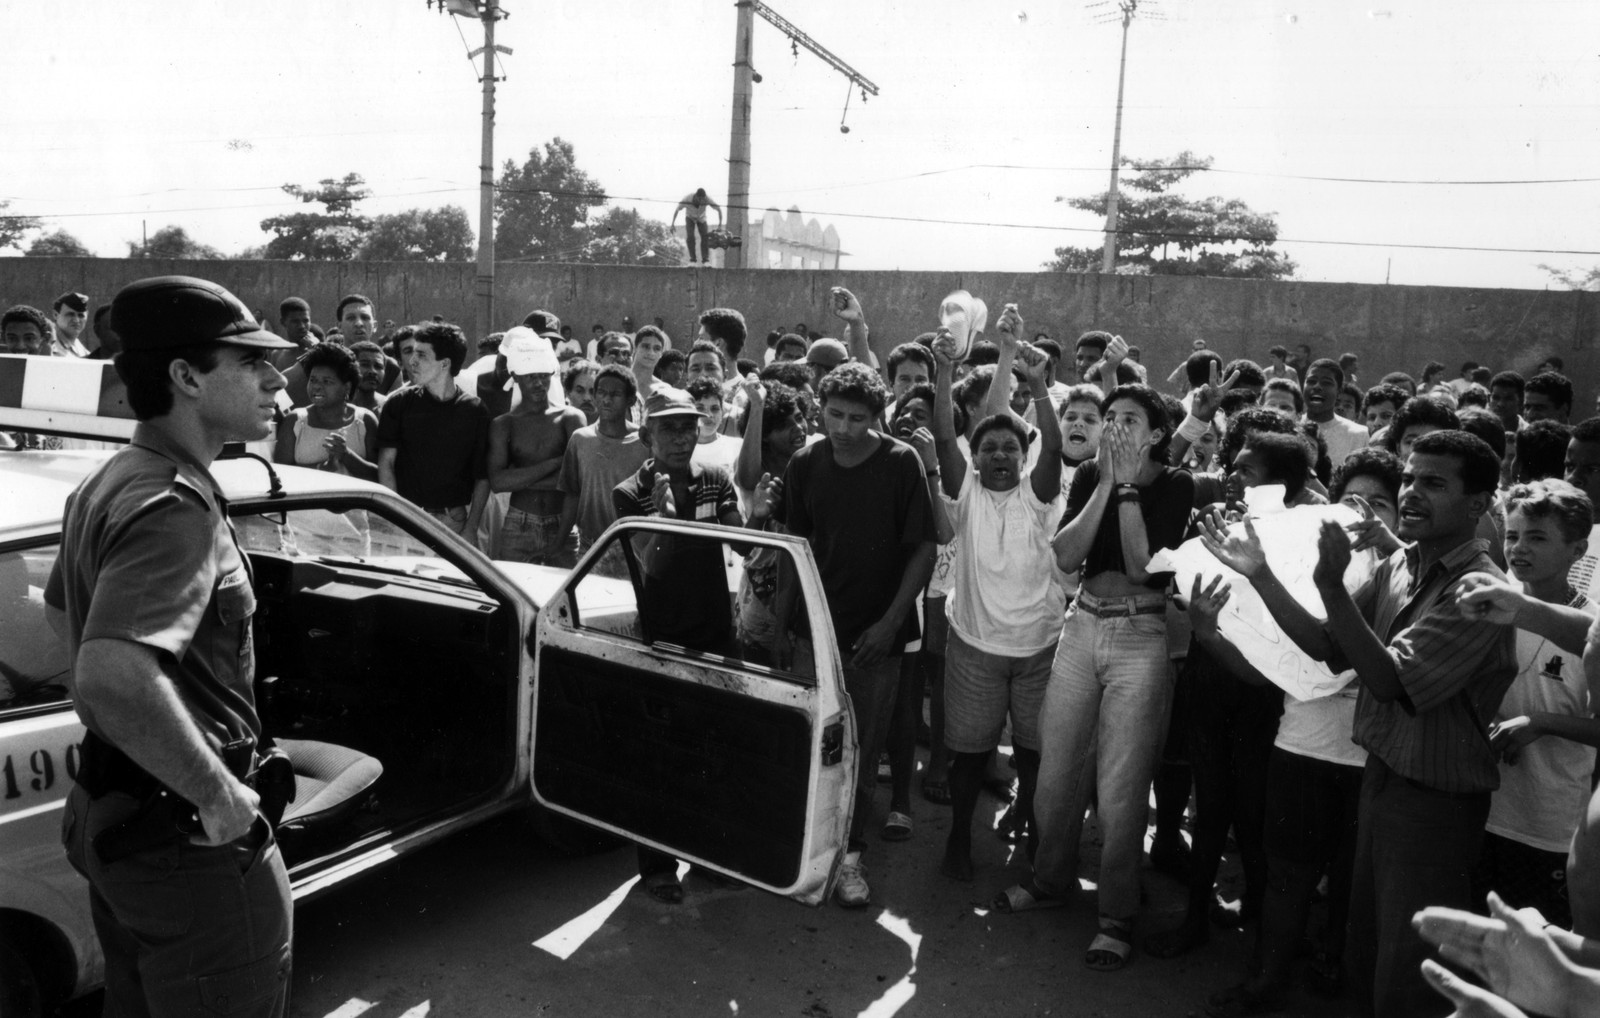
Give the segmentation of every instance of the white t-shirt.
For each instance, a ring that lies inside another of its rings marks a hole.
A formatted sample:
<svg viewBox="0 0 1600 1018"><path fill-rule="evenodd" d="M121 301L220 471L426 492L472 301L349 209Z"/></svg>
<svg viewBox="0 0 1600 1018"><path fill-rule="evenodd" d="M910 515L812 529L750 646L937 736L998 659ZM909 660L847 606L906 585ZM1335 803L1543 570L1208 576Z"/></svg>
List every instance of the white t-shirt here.
<svg viewBox="0 0 1600 1018"><path fill-rule="evenodd" d="M1596 524L1592 529L1588 539L1588 548L1585 554L1575 562L1569 571L1568 581L1570 585L1585 595L1591 603L1600 604L1600 524Z"/></svg>
<svg viewBox="0 0 1600 1018"><path fill-rule="evenodd" d="M987 653L1009 657L1027 657L1052 647L1059 635L1065 600L1049 545L1065 506L1059 494L1046 503L1038 499L1027 476L1012 490L1000 493L984 488L974 473L967 473L958 499L941 496L964 551L956 559L948 612L950 627L972 646Z"/></svg>
<svg viewBox="0 0 1600 1018"><path fill-rule="evenodd" d="M1590 780L1595 768L1595 749L1564 739L1547 736L1523 748L1515 764L1500 763L1501 786L1493 793L1486 831L1544 851L1566 853L1590 797ZM1534 713L1550 713L1588 717L1591 713L1581 655L1565 652L1545 638L1520 629L1516 634L1519 671L1496 714L1497 721ZM1581 596L1570 604L1594 615L1596 606ZM1589 639L1593 643L1599 635L1592 626Z"/></svg>
<svg viewBox="0 0 1600 1018"><path fill-rule="evenodd" d="M704 465L713 465L723 467L732 477L743 444L741 439L719 433L710 443L698 444L692 455L692 462Z"/></svg>
<svg viewBox="0 0 1600 1018"><path fill-rule="evenodd" d="M1274 745L1288 752L1322 761L1357 767L1365 766L1367 752L1352 741L1353 725L1359 683L1353 670L1343 674L1350 680L1345 687L1332 695L1302 702L1290 696L1284 696L1284 707Z"/></svg>
<svg viewBox="0 0 1600 1018"><path fill-rule="evenodd" d="M1368 444L1369 435L1365 426L1335 415L1331 420L1317 424L1318 433L1326 445L1332 467L1337 470L1350 454Z"/></svg>

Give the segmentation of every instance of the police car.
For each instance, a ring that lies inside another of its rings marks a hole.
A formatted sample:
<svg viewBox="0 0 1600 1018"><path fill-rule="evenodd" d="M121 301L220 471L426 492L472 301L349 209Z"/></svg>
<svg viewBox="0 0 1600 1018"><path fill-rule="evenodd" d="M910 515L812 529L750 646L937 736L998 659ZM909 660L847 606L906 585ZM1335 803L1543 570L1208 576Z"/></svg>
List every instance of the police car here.
<svg viewBox="0 0 1600 1018"><path fill-rule="evenodd" d="M806 543L790 537L661 519L621 520L571 571L493 561L386 488L336 473L271 464L246 452L212 466L254 576L257 697L266 730L294 761L299 781L278 833L296 898L309 897L504 810L532 807L544 821L642 842L808 905L825 899L848 830L856 752L854 729L831 636L814 642L815 657L783 670L645 639L634 537L660 533L741 553L756 545L791 558L813 633L832 634L819 576ZM63 501L134 427L113 369L96 362L0 354L0 433L18 432L0 453L0 1013L28 1015L97 987L103 968L90 917L87 884L67 865L59 840L62 802L79 764L83 731L69 700L67 659L41 595L60 545Z"/></svg>

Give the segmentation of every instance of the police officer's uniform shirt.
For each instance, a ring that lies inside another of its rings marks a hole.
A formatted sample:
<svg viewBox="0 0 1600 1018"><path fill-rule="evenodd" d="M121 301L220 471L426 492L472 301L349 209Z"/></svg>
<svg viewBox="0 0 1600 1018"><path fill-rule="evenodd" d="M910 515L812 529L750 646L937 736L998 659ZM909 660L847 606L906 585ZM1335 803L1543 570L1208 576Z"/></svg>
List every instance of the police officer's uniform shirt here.
<svg viewBox="0 0 1600 1018"><path fill-rule="evenodd" d="M65 612L74 664L79 646L88 640L120 638L163 652L180 697L207 740L215 746L247 736L259 739L261 728L252 693L254 666L251 620L255 605L248 565L237 546L217 484L203 465L161 431L141 422L129 445L91 474L67 500L60 551L45 592L46 603ZM90 731L105 735L91 707L79 701L78 713Z"/></svg>

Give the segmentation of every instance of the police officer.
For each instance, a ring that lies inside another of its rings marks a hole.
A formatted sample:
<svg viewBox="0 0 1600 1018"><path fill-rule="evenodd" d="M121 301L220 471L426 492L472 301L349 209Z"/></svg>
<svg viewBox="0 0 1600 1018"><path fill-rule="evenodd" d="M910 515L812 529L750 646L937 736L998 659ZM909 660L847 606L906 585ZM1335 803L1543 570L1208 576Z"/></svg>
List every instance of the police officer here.
<svg viewBox="0 0 1600 1018"><path fill-rule="evenodd" d="M237 546L220 492L208 469L225 443L263 439L272 433L275 394L285 383L265 355L290 344L260 327L240 300L214 282L167 275L138 281L119 291L112 303L111 324L124 346L115 363L138 423L131 442L86 479L67 501L60 554L45 593L70 647L74 703L87 730L77 784L67 799L62 834L70 861L90 882L92 914L106 959L106 1015L285 1014L288 996L292 913L287 873L253 785L261 726L253 696L252 589L248 563Z"/></svg>

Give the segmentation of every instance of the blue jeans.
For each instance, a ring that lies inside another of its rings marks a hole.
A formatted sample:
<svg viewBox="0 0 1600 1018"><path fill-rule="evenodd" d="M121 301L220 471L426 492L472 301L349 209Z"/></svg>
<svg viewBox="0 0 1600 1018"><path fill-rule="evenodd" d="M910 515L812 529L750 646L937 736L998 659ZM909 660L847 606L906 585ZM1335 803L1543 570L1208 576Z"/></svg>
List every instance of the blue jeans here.
<svg viewBox="0 0 1600 1018"><path fill-rule="evenodd" d="M508 506L500 534L499 556L502 560L569 568L575 565L577 549L575 529L568 534L560 533L560 514L536 514Z"/></svg>
<svg viewBox="0 0 1600 1018"><path fill-rule="evenodd" d="M1428 788L1398 775L1376 756L1369 756L1363 777L1346 949L1352 985L1352 999L1379 1018L1420 1018L1451 1013L1451 1004L1431 989L1420 974L1420 963L1434 954L1411 926L1412 915L1426 906L1442 906L1472 910L1471 875L1480 854L1490 803L1490 793L1447 793Z"/></svg>
<svg viewBox="0 0 1600 1018"><path fill-rule="evenodd" d="M63 818L63 839L71 865L89 880L92 916L106 962L106 1014L127 1017L231 1013L276 1018L286 1013L290 986L292 911L290 888L278 845L261 817L247 837L220 847L199 846L179 838L110 862L101 861L92 843L98 834L128 818L139 807L138 799L115 791L93 800L77 785L68 795Z"/></svg>
<svg viewBox="0 0 1600 1018"><path fill-rule="evenodd" d="M1104 836L1098 887L1100 915L1124 921L1136 916L1140 899L1139 875L1148 813L1149 791L1165 730L1172 692L1164 613L1100 618L1083 609L1084 595L1067 611L1039 721L1041 764L1034 806L1039 838L1033 875L1038 888L1054 895L1076 890L1079 844L1092 783L1098 781L1098 814Z"/></svg>

